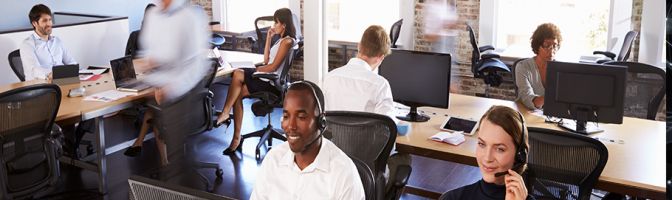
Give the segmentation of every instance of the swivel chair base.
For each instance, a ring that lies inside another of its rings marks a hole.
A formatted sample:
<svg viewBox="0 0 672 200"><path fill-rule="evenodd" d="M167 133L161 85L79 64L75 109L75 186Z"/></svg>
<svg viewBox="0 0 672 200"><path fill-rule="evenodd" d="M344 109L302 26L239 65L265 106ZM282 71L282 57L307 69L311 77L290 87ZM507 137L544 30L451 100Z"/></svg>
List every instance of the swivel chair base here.
<svg viewBox="0 0 672 200"><path fill-rule="evenodd" d="M273 128L270 124L268 126L263 129L250 133L243 135L241 140L240 145L243 145L243 143L247 138L254 137L260 137L260 139L256 147L255 154L255 159L260 160L260 149L264 142L265 141L267 141L268 145L268 147L269 151L272 145L272 140L273 138L285 141L287 140L285 136L283 136L284 132L281 130Z"/></svg>

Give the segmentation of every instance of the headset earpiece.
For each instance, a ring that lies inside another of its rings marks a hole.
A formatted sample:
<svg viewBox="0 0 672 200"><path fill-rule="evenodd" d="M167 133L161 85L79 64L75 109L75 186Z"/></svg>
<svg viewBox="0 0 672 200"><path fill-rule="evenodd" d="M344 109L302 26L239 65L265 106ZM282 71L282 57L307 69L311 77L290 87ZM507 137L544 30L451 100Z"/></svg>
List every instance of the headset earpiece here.
<svg viewBox="0 0 672 200"><path fill-rule="evenodd" d="M520 124L521 122L522 134L520 140L517 147L517 151L514 160L514 165L519 165L521 166L527 163L528 148L525 145L525 140L527 133L527 129L525 125L525 121L521 113L519 112L518 111L519 118Z"/></svg>

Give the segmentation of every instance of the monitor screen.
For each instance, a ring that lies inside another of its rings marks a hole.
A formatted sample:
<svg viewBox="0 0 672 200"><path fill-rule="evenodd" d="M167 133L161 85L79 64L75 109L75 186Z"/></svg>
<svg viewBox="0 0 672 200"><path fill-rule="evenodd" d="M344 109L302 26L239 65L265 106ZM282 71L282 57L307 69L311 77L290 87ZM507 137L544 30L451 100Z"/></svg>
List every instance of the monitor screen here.
<svg viewBox="0 0 672 200"><path fill-rule="evenodd" d="M621 66L580 63L572 63L552 61L548 63L546 87L543 110L545 115L563 118L573 119L579 121L586 121L606 123L622 123L627 67Z"/></svg>
<svg viewBox="0 0 672 200"><path fill-rule="evenodd" d="M127 81L134 80L136 77L134 68L132 60L132 56L127 56L112 60L111 59L110 63L114 79L116 84L120 84Z"/></svg>
<svg viewBox="0 0 672 200"><path fill-rule="evenodd" d="M385 58L379 68L379 74L387 79L391 88L394 101L410 106L429 106L443 108L448 108L449 104L449 96L451 64L451 58L450 54L446 54L393 49L391 54Z"/></svg>

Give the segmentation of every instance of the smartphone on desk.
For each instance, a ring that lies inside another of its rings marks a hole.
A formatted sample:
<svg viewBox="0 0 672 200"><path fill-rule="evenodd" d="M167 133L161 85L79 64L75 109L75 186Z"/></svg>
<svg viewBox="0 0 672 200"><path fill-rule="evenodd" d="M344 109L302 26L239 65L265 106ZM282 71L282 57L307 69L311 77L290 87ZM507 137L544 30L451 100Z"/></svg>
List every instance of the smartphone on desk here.
<svg viewBox="0 0 672 200"><path fill-rule="evenodd" d="M449 131L461 131L466 135L472 135L475 133L475 129L478 122L470 120L454 117L448 117L445 122L441 125L440 129L442 130Z"/></svg>

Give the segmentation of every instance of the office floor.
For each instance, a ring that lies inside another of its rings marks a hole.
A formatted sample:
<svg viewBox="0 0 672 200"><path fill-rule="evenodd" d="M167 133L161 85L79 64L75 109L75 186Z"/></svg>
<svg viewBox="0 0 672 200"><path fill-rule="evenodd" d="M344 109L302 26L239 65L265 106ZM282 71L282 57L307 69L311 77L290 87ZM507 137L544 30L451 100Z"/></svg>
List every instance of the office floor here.
<svg viewBox="0 0 672 200"><path fill-rule="evenodd" d="M142 155L134 158L124 156L122 150L108 156L108 194L104 195L97 194L97 176L92 172L62 164L62 184L49 199L129 199L127 178L132 174L139 174L157 168L159 163L154 139L143 142ZM198 161L218 162L224 172L222 182L216 185L214 192L222 195L240 199L247 199L251 193L259 163L254 159L254 149L258 140L254 139L244 142L243 155L239 153L235 156L226 156L221 153L224 148L228 146L233 134L233 127L228 128L222 127L202 134L193 141L200 148L197 157ZM480 176L477 168L454 163L413 156L413 171L409 184L423 188L431 191L442 192L475 182ZM106 119L106 144L116 144L134 138L138 129L133 126L134 117L120 114ZM249 108L252 101L244 101L245 113L242 134L255 131L266 125L266 118L254 117ZM227 90L226 86L215 85L215 104L219 109L223 105ZM280 127L279 121L281 113L281 109L276 109L272 116L273 126ZM215 176L213 170L200 170L210 181L214 181ZM414 195L404 194L401 199L427 199ZM262 149L262 157L267 152ZM274 144L278 144L282 141L274 141Z"/></svg>

